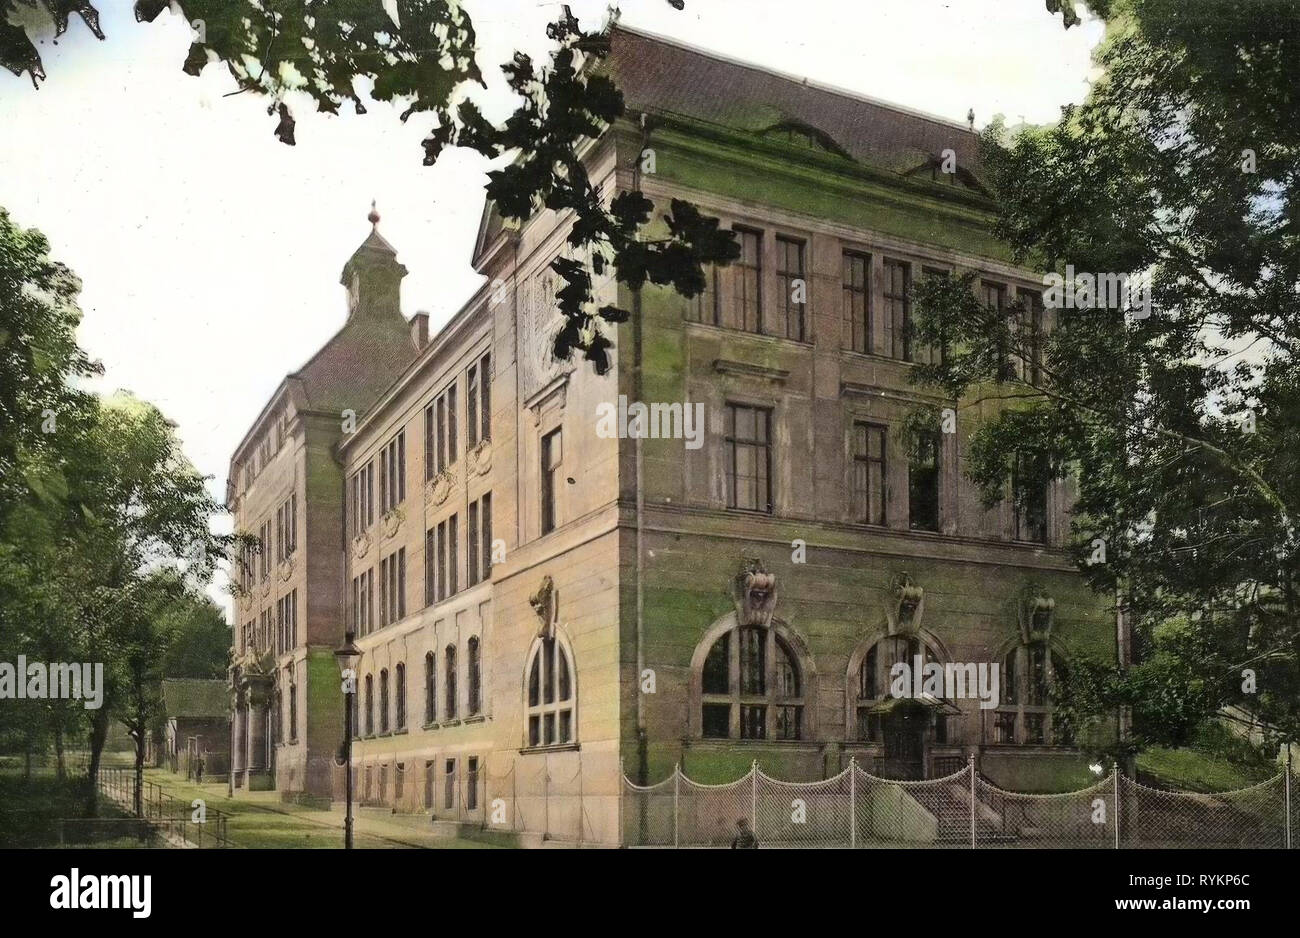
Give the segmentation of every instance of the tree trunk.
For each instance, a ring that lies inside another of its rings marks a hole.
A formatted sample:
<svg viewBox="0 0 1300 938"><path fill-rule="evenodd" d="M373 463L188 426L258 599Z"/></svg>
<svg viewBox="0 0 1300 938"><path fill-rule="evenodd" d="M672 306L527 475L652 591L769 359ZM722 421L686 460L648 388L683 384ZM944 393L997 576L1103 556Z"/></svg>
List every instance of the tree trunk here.
<svg viewBox="0 0 1300 938"><path fill-rule="evenodd" d="M63 729L61 721L56 721L54 728L54 736L56 756L56 777L59 782L66 781L66 767L64 745Z"/></svg>
<svg viewBox="0 0 1300 938"><path fill-rule="evenodd" d="M135 741L135 773L134 811L137 817L144 817L142 788L143 782L143 770L145 751L145 739L143 727L143 721L132 730Z"/></svg>
<svg viewBox="0 0 1300 938"><path fill-rule="evenodd" d="M109 716L107 707L100 707L91 718L90 751L87 774L88 788L87 813L90 818L97 815L98 795L97 776L109 726Z"/></svg>

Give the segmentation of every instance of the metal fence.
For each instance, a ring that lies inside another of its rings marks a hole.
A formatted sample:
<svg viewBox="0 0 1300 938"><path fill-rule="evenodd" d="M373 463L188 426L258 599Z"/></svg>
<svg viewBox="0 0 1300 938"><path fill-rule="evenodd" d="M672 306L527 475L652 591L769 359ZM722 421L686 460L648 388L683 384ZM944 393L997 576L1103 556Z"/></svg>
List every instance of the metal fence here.
<svg viewBox="0 0 1300 938"><path fill-rule="evenodd" d="M228 815L220 810L205 806L199 815L203 820L195 820L196 809L193 803L176 797L155 783L145 780L139 788L139 811L137 815L137 785L134 768L101 767L96 781L100 792L116 805L134 815L133 820L150 828L155 838L178 845L186 844L202 848L232 846L228 836ZM86 830L94 835L93 825Z"/></svg>
<svg viewBox="0 0 1300 938"><path fill-rule="evenodd" d="M920 781L902 781L872 776L853 762L838 775L821 781L789 782L767 776L754 762L749 773L732 783L708 785L688 779L678 765L665 781L642 787L623 777L623 843L636 847L726 847L745 844L749 832L764 847L876 847L1205 848L1292 848L1300 825L1292 808L1293 782L1289 771L1249 788L1217 794L1159 790L1142 784L1113 769L1110 775L1079 791L1056 794L1015 793L997 787L978 773L972 762L947 777Z"/></svg>

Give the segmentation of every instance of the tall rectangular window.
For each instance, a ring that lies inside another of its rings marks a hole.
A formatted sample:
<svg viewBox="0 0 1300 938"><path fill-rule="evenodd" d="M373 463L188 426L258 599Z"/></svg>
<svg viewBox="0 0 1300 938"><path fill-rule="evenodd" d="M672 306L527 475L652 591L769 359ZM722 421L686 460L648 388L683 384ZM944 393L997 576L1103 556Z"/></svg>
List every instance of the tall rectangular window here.
<svg viewBox="0 0 1300 938"><path fill-rule="evenodd" d="M381 560L381 568L380 626L390 624L398 621L405 616L405 548L401 548L388 557Z"/></svg>
<svg viewBox="0 0 1300 938"><path fill-rule="evenodd" d="M447 457L446 464L450 465L455 463L458 457L457 452L458 445L457 412L457 388L454 382L446 391L447 405L447 436L446 441Z"/></svg>
<svg viewBox="0 0 1300 938"><path fill-rule="evenodd" d="M723 325L759 334L763 331L761 286L762 276L762 232L736 227L735 231L741 250L740 257L733 264L733 306L730 317Z"/></svg>
<svg viewBox="0 0 1300 938"><path fill-rule="evenodd" d="M999 329L1005 329L1008 325L1001 314L1007 309L1007 289L1004 284L981 280L980 290L981 298L985 306L999 314L997 317ZM1009 343L1009 338L1005 333L1000 331L1001 354L1002 364L1000 378L1008 381L1018 373Z"/></svg>
<svg viewBox="0 0 1300 938"><path fill-rule="evenodd" d="M426 530L424 558L425 566L425 606L431 605L437 601L436 591L438 582L436 556L437 532L436 527Z"/></svg>
<svg viewBox="0 0 1300 938"><path fill-rule="evenodd" d="M442 521L436 527L436 565L435 569L436 585L436 596L439 601L446 599L448 594L447 589L446 571L447 549L447 521Z"/></svg>
<svg viewBox="0 0 1300 938"><path fill-rule="evenodd" d="M458 590L458 545L459 541L458 534L458 516L454 514L448 518L448 564L446 572L446 579L448 586L448 595L454 595Z"/></svg>
<svg viewBox="0 0 1300 938"><path fill-rule="evenodd" d="M726 487L727 507L746 510L772 512L771 458L770 430L771 410L728 403L726 410L724 468L726 475Z"/></svg>
<svg viewBox="0 0 1300 938"><path fill-rule="evenodd" d="M430 724L436 720L437 710L437 690L436 657L433 652L427 652L425 658L425 723Z"/></svg>
<svg viewBox="0 0 1300 938"><path fill-rule="evenodd" d="M260 556L260 578L264 581L268 579L270 574L271 560L270 554L273 547L271 533L271 523L269 520L260 526L259 532Z"/></svg>
<svg viewBox="0 0 1300 938"><path fill-rule="evenodd" d="M1016 331L1016 338L1019 351L1017 358L1017 374L1021 379L1034 386L1040 385L1042 377L1044 334L1044 302L1040 291L1023 289L1017 292L1020 306Z"/></svg>
<svg viewBox="0 0 1300 938"><path fill-rule="evenodd" d="M1017 540L1039 543L1047 543L1048 474L1046 461L1042 456L1018 454L1013 464L1012 483L1015 536Z"/></svg>
<svg viewBox="0 0 1300 938"><path fill-rule="evenodd" d="M386 513L397 507L405 498L405 430L398 432L381 453L381 513Z"/></svg>
<svg viewBox="0 0 1300 938"><path fill-rule="evenodd" d="M924 344L909 338L910 343L909 360L924 364L937 364L943 360L942 343ZM927 266L922 269L922 274L925 279L936 278L942 280L947 279L949 273L948 269ZM910 328L915 329L914 319Z"/></svg>
<svg viewBox="0 0 1300 938"><path fill-rule="evenodd" d="M480 426L479 439L484 440L491 440L491 425L492 409L491 398L492 370L491 353L485 353L480 360L479 368L480 378L480 399L479 404Z"/></svg>
<svg viewBox="0 0 1300 938"><path fill-rule="evenodd" d="M561 430L557 428L544 436L541 442L541 532L544 536L557 526L557 508L563 451Z"/></svg>
<svg viewBox="0 0 1300 938"><path fill-rule="evenodd" d="M472 586L489 577L491 564L491 493L485 493L479 500L470 503L468 511L467 554L468 586Z"/></svg>
<svg viewBox="0 0 1300 938"><path fill-rule="evenodd" d="M374 523L374 461L373 459L353 475L352 494L353 507L352 528L353 534L357 535L368 529Z"/></svg>
<svg viewBox="0 0 1300 938"><path fill-rule="evenodd" d="M912 530L939 531L939 492L941 437L938 430L913 433L910 441L909 464L909 525Z"/></svg>
<svg viewBox="0 0 1300 938"><path fill-rule="evenodd" d="M700 294L687 300L685 308L686 318L691 321L713 325L720 324L718 281L718 267L713 264L705 264L702 268L704 279L704 289Z"/></svg>
<svg viewBox="0 0 1300 938"><path fill-rule="evenodd" d="M456 387L454 382L444 390L426 410L426 481L456 462L458 444L457 427Z"/></svg>
<svg viewBox="0 0 1300 938"><path fill-rule="evenodd" d="M484 579L490 578L492 563L493 544L492 533L492 513L491 492L484 494L480 500L481 561L481 574Z"/></svg>
<svg viewBox="0 0 1300 938"><path fill-rule="evenodd" d="M911 320L910 296L911 288L911 268L908 262L886 259L883 266L886 325L889 335L891 357L911 362L911 346L910 342Z"/></svg>
<svg viewBox="0 0 1300 938"><path fill-rule="evenodd" d="M478 418L479 390L479 371L477 363L471 363L468 367L466 374L467 397L466 402L466 422L467 448L471 448L477 444L480 425Z"/></svg>
<svg viewBox="0 0 1300 938"><path fill-rule="evenodd" d="M476 501L468 505L467 530L467 585L472 586L480 581L479 566L480 553L479 548L479 507Z"/></svg>
<svg viewBox="0 0 1300 938"><path fill-rule="evenodd" d="M845 250L842 257L842 348L862 353L872 352L873 341L871 322L870 283L870 255Z"/></svg>
<svg viewBox="0 0 1300 938"><path fill-rule="evenodd" d="M806 330L806 317L808 285L805 276L805 242L785 237L777 237L777 276L782 292L778 298L779 308L783 319L784 337L804 342Z"/></svg>
<svg viewBox="0 0 1300 938"><path fill-rule="evenodd" d="M435 472L441 472L446 469L448 463L446 447L447 409L446 394L439 396L436 403L437 412L436 423L436 434L435 439L436 455Z"/></svg>
<svg viewBox="0 0 1300 938"><path fill-rule="evenodd" d="M433 402L424 408L424 452L425 482L431 480L437 473L437 451L436 447L437 431L435 416L436 406Z"/></svg>
<svg viewBox="0 0 1300 938"><path fill-rule="evenodd" d="M854 519L859 522L877 525L885 525L887 428L881 425L859 422L853 426Z"/></svg>
<svg viewBox="0 0 1300 938"><path fill-rule="evenodd" d="M425 576L426 604L444 600L457 591L457 549L458 523L456 514L426 531L426 561Z"/></svg>

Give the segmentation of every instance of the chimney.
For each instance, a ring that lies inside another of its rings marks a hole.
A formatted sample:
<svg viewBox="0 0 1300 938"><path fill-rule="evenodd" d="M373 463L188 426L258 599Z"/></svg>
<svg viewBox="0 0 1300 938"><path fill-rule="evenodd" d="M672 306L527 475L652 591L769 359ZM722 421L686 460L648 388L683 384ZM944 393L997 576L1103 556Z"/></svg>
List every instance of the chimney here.
<svg viewBox="0 0 1300 938"><path fill-rule="evenodd" d="M428 332L429 314L423 310L414 314L410 320L410 333L412 341L417 351L421 351L427 346L429 338Z"/></svg>

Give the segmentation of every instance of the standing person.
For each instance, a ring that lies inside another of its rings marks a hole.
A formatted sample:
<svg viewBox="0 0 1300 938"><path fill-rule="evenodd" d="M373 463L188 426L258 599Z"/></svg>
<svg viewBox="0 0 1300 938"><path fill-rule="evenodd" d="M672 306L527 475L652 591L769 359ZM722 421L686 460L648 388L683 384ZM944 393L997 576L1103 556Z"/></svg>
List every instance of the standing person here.
<svg viewBox="0 0 1300 938"><path fill-rule="evenodd" d="M748 820L742 817L736 821L737 832L736 836L731 840L731 849L750 849L759 847L757 839L749 827Z"/></svg>
<svg viewBox="0 0 1300 938"><path fill-rule="evenodd" d="M202 779L204 767L204 755L200 753L197 760L196 767L196 782L202 784Z"/></svg>

